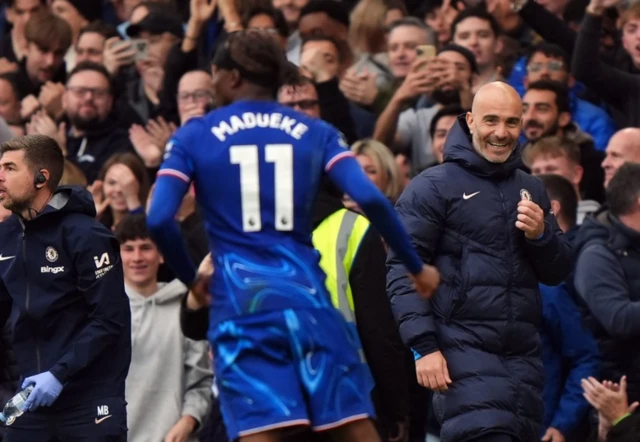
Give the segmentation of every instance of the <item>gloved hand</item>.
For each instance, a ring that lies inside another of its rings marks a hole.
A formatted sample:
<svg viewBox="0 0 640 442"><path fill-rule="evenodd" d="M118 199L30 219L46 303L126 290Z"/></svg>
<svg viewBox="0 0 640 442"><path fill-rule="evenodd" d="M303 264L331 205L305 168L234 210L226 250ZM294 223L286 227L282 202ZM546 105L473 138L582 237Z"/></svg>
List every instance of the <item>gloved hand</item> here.
<svg viewBox="0 0 640 442"><path fill-rule="evenodd" d="M22 383L21 389L24 389L30 385L34 385L34 389L29 395L25 404L25 410L33 411L40 407L52 405L62 391L63 386L53 374L47 371L27 378Z"/></svg>

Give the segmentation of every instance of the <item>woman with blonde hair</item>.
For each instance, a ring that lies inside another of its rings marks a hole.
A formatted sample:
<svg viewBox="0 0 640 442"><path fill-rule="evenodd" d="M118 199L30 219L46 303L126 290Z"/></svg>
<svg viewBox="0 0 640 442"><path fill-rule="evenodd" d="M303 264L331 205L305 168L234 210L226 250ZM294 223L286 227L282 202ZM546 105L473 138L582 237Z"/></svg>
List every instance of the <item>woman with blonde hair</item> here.
<svg viewBox="0 0 640 442"><path fill-rule="evenodd" d="M371 139L359 140L351 146L351 150L355 155L362 168L369 178L388 199L394 204L402 190L402 184L400 175L396 161L392 153L385 145L378 141ZM345 206L353 210L360 211L353 201L347 196L345 199Z"/></svg>

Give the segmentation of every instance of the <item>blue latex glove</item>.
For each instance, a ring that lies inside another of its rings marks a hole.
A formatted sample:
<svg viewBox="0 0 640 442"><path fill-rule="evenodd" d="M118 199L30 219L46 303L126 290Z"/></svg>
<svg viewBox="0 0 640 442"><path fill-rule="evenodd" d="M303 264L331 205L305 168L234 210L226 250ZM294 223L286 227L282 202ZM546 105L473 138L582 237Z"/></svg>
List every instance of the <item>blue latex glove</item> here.
<svg viewBox="0 0 640 442"><path fill-rule="evenodd" d="M24 389L30 385L35 387L28 397L25 406L25 410L33 411L42 406L49 406L53 404L61 392L63 387L56 377L51 372L45 372L26 378L22 384L21 389Z"/></svg>

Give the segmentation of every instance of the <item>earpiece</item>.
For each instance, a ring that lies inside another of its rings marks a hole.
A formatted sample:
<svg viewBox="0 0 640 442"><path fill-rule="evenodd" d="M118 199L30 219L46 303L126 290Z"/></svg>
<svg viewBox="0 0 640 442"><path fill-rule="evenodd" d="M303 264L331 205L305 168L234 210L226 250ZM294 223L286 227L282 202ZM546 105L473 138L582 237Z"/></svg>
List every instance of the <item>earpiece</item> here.
<svg viewBox="0 0 640 442"><path fill-rule="evenodd" d="M34 182L34 184L36 188L39 188L42 184L46 183L47 179L45 175L40 171L35 175Z"/></svg>

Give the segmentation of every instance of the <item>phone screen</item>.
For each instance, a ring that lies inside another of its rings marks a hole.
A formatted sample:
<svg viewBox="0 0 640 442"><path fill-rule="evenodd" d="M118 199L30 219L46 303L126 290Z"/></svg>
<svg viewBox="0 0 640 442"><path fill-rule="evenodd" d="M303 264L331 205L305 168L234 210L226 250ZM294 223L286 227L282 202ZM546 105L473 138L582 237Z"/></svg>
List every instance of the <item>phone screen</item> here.
<svg viewBox="0 0 640 442"><path fill-rule="evenodd" d="M148 42L143 39L132 39L131 42L136 53L135 60L143 60L147 58L148 50Z"/></svg>

